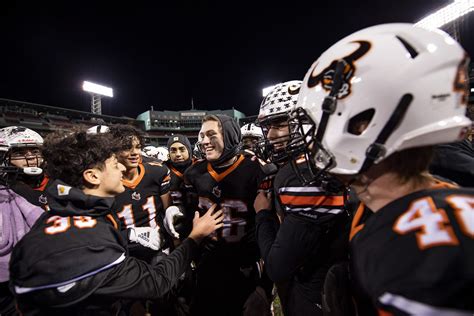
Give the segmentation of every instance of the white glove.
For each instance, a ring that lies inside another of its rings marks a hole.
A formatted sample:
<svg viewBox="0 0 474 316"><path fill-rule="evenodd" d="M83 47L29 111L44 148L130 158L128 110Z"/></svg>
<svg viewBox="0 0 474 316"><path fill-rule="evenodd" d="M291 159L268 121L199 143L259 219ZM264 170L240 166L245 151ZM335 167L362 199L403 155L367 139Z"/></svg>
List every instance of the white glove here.
<svg viewBox="0 0 474 316"><path fill-rule="evenodd" d="M159 231L159 227L155 228L147 227L133 227L128 229L130 230L129 234L129 240L132 242L138 243L145 247L150 248L153 250L159 250L162 244L161 237Z"/></svg>
<svg viewBox="0 0 474 316"><path fill-rule="evenodd" d="M183 217L184 215L177 206L169 206L166 210L164 221L164 226L168 233L172 236L177 239L179 239L179 233L175 231L174 224L176 217Z"/></svg>

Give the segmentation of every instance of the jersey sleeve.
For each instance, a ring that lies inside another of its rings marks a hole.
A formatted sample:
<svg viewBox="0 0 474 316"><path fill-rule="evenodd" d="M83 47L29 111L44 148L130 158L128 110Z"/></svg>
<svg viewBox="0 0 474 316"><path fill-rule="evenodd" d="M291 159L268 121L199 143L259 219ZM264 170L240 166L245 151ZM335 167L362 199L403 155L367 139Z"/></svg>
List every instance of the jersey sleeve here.
<svg viewBox="0 0 474 316"><path fill-rule="evenodd" d="M181 275L185 272L192 260L196 256L198 249L198 245L191 239L185 239L183 243L168 256L161 260L156 265L152 266L140 260L129 257L109 274L101 287L96 290L95 295L113 296L119 298L142 299L154 299L162 297L172 289L177 283Z"/></svg>
<svg viewBox="0 0 474 316"><path fill-rule="evenodd" d="M161 167L164 169L163 175L161 176L160 187L160 195L163 195L169 192L170 191L170 187L171 177L170 170L165 166Z"/></svg>

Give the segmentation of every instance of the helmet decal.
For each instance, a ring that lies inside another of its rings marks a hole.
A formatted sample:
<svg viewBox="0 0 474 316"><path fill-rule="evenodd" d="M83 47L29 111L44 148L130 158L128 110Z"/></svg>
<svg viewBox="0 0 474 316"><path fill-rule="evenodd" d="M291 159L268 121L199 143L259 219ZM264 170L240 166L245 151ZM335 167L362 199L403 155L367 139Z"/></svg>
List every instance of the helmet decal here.
<svg viewBox="0 0 474 316"><path fill-rule="evenodd" d="M371 49L371 44L367 41L354 41L350 43L355 43L360 44L358 48L348 56L342 57L342 59L332 61L331 64L316 75L313 74L319 63L315 64L308 79L308 83L307 84L309 88L315 87L321 83L324 90L331 91L333 85L335 70L338 62L340 61L344 62L344 67L342 77L342 84L337 95L338 99L343 99L351 93L351 79L354 75L356 69L354 62L366 54Z"/></svg>

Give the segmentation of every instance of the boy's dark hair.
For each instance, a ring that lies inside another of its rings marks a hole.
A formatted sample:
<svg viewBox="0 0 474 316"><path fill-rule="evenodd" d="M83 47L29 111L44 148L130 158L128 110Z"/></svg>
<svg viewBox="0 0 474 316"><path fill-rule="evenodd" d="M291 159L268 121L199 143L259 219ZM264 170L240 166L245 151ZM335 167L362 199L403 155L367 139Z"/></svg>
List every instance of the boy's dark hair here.
<svg viewBox="0 0 474 316"><path fill-rule="evenodd" d="M117 124L109 127L109 133L116 139L121 143L121 150L127 150L131 149L132 145L132 141L134 136L137 138L141 146L144 147L145 143L143 135L141 131L130 125L121 124Z"/></svg>
<svg viewBox="0 0 474 316"><path fill-rule="evenodd" d="M46 136L43 148L43 156L46 162L46 174L52 179L58 179L72 186L79 188L84 188L86 184L83 180L83 172L88 169L93 168L97 168L101 170L105 165L105 161L114 155L118 150L119 145L110 133L100 134L89 134L84 130L66 134L63 132L55 132Z"/></svg>

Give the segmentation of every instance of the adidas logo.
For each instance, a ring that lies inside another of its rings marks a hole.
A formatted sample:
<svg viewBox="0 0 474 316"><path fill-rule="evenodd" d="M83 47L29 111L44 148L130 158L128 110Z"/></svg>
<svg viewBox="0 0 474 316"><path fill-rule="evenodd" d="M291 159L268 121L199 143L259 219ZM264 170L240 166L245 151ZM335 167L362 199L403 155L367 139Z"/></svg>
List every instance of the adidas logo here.
<svg viewBox="0 0 474 316"><path fill-rule="evenodd" d="M146 232L141 234L141 239L145 240L145 241L149 242L150 241L149 237L150 239L150 232Z"/></svg>

